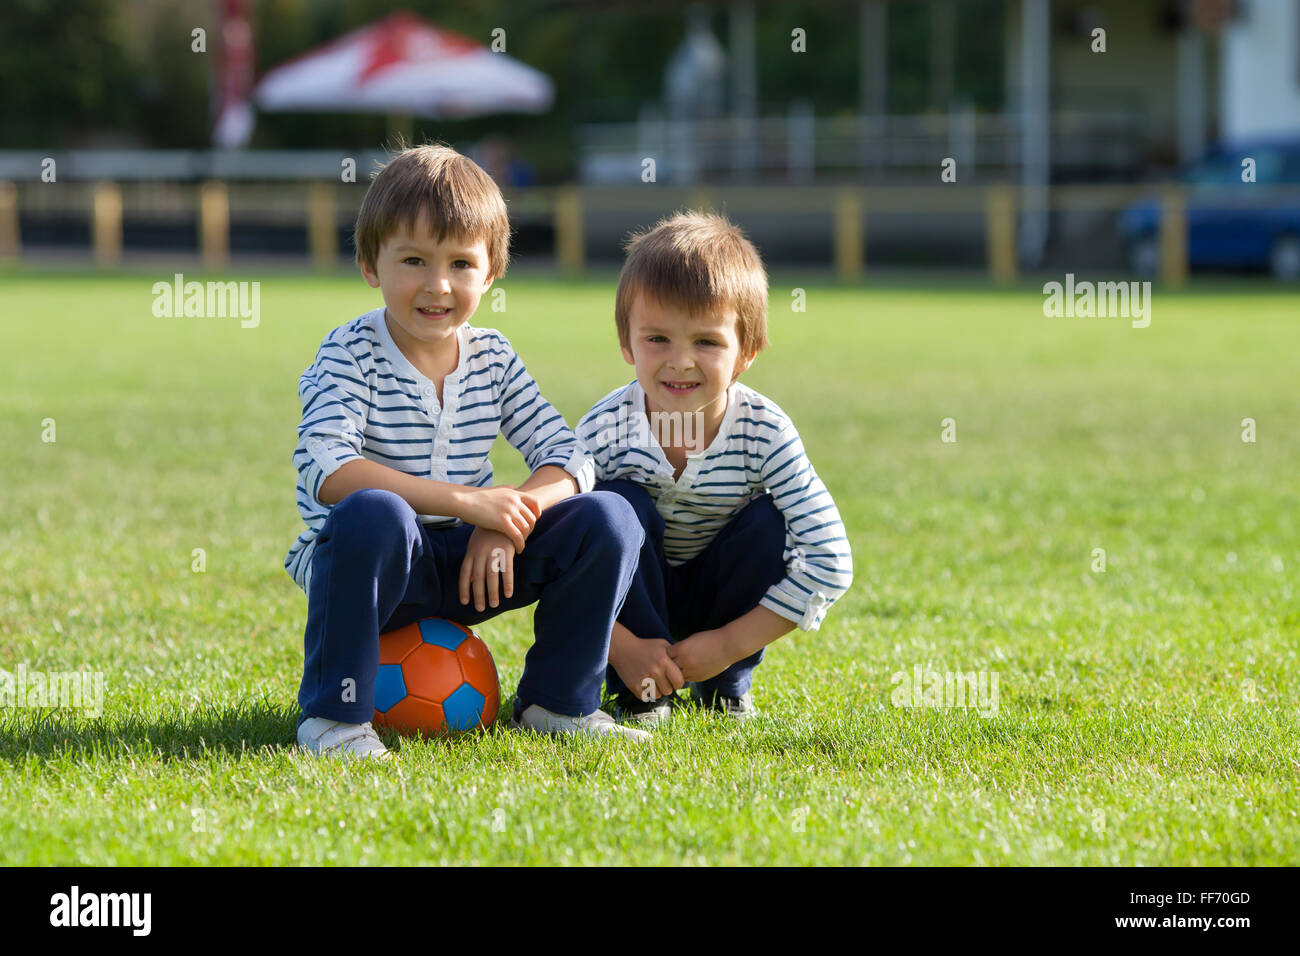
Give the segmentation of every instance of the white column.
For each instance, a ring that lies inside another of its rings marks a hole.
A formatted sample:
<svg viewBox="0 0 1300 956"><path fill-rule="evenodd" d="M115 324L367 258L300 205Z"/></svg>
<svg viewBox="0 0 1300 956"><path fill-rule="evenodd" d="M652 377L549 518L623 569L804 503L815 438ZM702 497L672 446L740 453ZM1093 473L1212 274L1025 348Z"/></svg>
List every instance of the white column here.
<svg viewBox="0 0 1300 956"><path fill-rule="evenodd" d="M1300 131L1300 3L1295 0L1255 0L1237 4L1237 15L1221 28L1219 49L1221 79L1219 113L1222 137L1227 142L1258 138L1291 137Z"/></svg>

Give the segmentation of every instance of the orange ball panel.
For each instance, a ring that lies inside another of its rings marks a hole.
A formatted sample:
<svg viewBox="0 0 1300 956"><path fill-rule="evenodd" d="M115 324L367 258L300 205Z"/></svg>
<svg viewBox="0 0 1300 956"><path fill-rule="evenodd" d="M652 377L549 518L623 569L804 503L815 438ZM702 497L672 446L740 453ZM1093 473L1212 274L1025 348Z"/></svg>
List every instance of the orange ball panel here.
<svg viewBox="0 0 1300 956"><path fill-rule="evenodd" d="M500 695L498 689L493 689L491 693L485 695L485 701L481 717L481 726L484 728L491 728L496 719L500 705Z"/></svg>
<svg viewBox="0 0 1300 956"><path fill-rule="evenodd" d="M408 694L439 702L445 699L465 681L456 653L439 646L422 642L402 663L403 677Z"/></svg>
<svg viewBox="0 0 1300 956"><path fill-rule="evenodd" d="M471 636L456 651L466 680L486 697L498 689L498 677L493 658L484 642L479 638Z"/></svg>
<svg viewBox="0 0 1300 956"><path fill-rule="evenodd" d="M471 635L457 650L466 681L483 695L485 699L481 721L483 727L490 727L495 720L500 704L499 678L495 666L494 660L486 644L476 636Z"/></svg>
<svg viewBox="0 0 1300 956"><path fill-rule="evenodd" d="M389 664L399 664L417 647L423 643L419 629L417 624L411 624L404 627L379 635L379 661L380 665Z"/></svg>
<svg viewBox="0 0 1300 956"><path fill-rule="evenodd" d="M445 733L445 717L439 704L407 695L384 714L376 712L373 721L374 725L390 728L400 733L424 733L430 735Z"/></svg>

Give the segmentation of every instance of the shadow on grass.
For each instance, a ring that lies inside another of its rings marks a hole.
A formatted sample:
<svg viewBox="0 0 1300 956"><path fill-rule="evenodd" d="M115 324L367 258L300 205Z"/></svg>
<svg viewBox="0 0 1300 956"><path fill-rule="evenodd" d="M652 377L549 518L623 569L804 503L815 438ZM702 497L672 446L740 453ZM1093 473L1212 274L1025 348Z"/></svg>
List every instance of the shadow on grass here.
<svg viewBox="0 0 1300 956"><path fill-rule="evenodd" d="M0 759L13 762L26 756L54 759L65 756L93 756L160 755L166 759L193 759L213 750L233 754L294 746L298 707L296 702L260 701L230 706L199 705L188 711L176 711L158 720L128 716L114 720L88 718L68 712L44 710L5 710L0 721Z"/></svg>
<svg viewBox="0 0 1300 956"><path fill-rule="evenodd" d="M99 756L160 755L165 759L190 760L214 751L237 755L253 751L296 747L297 702L260 701L232 706L196 705L192 710L172 713L164 718L149 720L129 715L117 720L87 718L68 711L0 709L0 760L13 762L27 756L54 759L66 756ZM493 727L508 728L514 695L505 696ZM432 743L454 745L477 736L473 734L430 737ZM404 738L391 730L378 728L386 746L399 748Z"/></svg>

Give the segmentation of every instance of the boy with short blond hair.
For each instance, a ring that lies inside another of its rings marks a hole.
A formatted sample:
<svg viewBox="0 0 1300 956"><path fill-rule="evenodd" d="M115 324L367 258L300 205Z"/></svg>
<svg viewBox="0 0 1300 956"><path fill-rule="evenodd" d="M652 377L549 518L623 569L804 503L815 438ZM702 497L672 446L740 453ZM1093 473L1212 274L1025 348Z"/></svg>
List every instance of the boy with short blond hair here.
<svg viewBox="0 0 1300 956"><path fill-rule="evenodd" d="M509 224L503 199L494 182L475 163L446 146L404 149L377 174L360 208L355 231L358 264L369 286L381 289L384 305L330 332L298 384L303 412L293 462L298 472L298 507L308 527L286 555L285 568L309 596L298 739L305 751L368 757L388 756L372 727L379 634L426 617L444 617L468 626L536 600L535 635L517 691L512 725L536 730L644 740L647 735L617 726L598 706L611 626L634 572L643 534L624 498L592 491L591 459L559 414L544 398L507 339L499 331L469 326L481 298L508 263ZM499 432L522 453L532 474L521 486L493 485L489 452Z"/></svg>
<svg viewBox="0 0 1300 956"><path fill-rule="evenodd" d="M834 502L809 461L792 421L775 403L737 381L767 343L767 276L757 251L738 228L721 216L689 212L672 216L630 240L616 296L616 321L623 358L636 369L636 380L604 397L580 421L576 433L593 453L598 489L616 492L633 505L645 535L636 574L612 634L607 686L622 717L649 725L664 720L675 691L688 683L697 702L743 719L752 713L750 687L765 646L795 628L817 630L829 606L845 593L853 578L849 542Z"/></svg>

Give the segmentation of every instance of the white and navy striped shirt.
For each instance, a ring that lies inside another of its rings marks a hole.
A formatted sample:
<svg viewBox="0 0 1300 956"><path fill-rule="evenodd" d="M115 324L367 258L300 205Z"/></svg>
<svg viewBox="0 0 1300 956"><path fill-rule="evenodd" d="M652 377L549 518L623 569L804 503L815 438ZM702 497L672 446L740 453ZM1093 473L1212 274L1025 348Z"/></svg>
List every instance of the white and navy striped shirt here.
<svg viewBox="0 0 1300 956"><path fill-rule="evenodd" d="M834 501L808 459L796 429L786 414L770 400L736 381L729 389L727 410L716 437L705 451L689 456L679 479L652 433L640 384L636 380L604 397L581 420L575 431L594 456L596 481L629 479L647 488L665 522L664 553L670 565L678 565L699 554L751 499L769 492L786 522L786 577L769 589L760 604L806 631L818 629L828 607L847 591L852 579L851 549Z"/></svg>
<svg viewBox="0 0 1300 956"><path fill-rule="evenodd" d="M308 527L286 555L285 568L304 591L308 591L316 536L331 509L317 498L322 481L348 461L365 458L414 476L469 486L490 486L493 474L488 456L498 432L523 454L531 473L544 465L558 465L574 476L582 492L593 485L592 459L559 414L547 401L506 338L494 329L478 329L465 324L458 329L459 360L456 369L445 377L441 407L433 382L411 364L392 340L381 307L332 331L323 341L313 364L301 375L298 387L303 413L292 461L298 473L297 505ZM460 524L460 518L421 514L420 521L441 527Z"/></svg>

